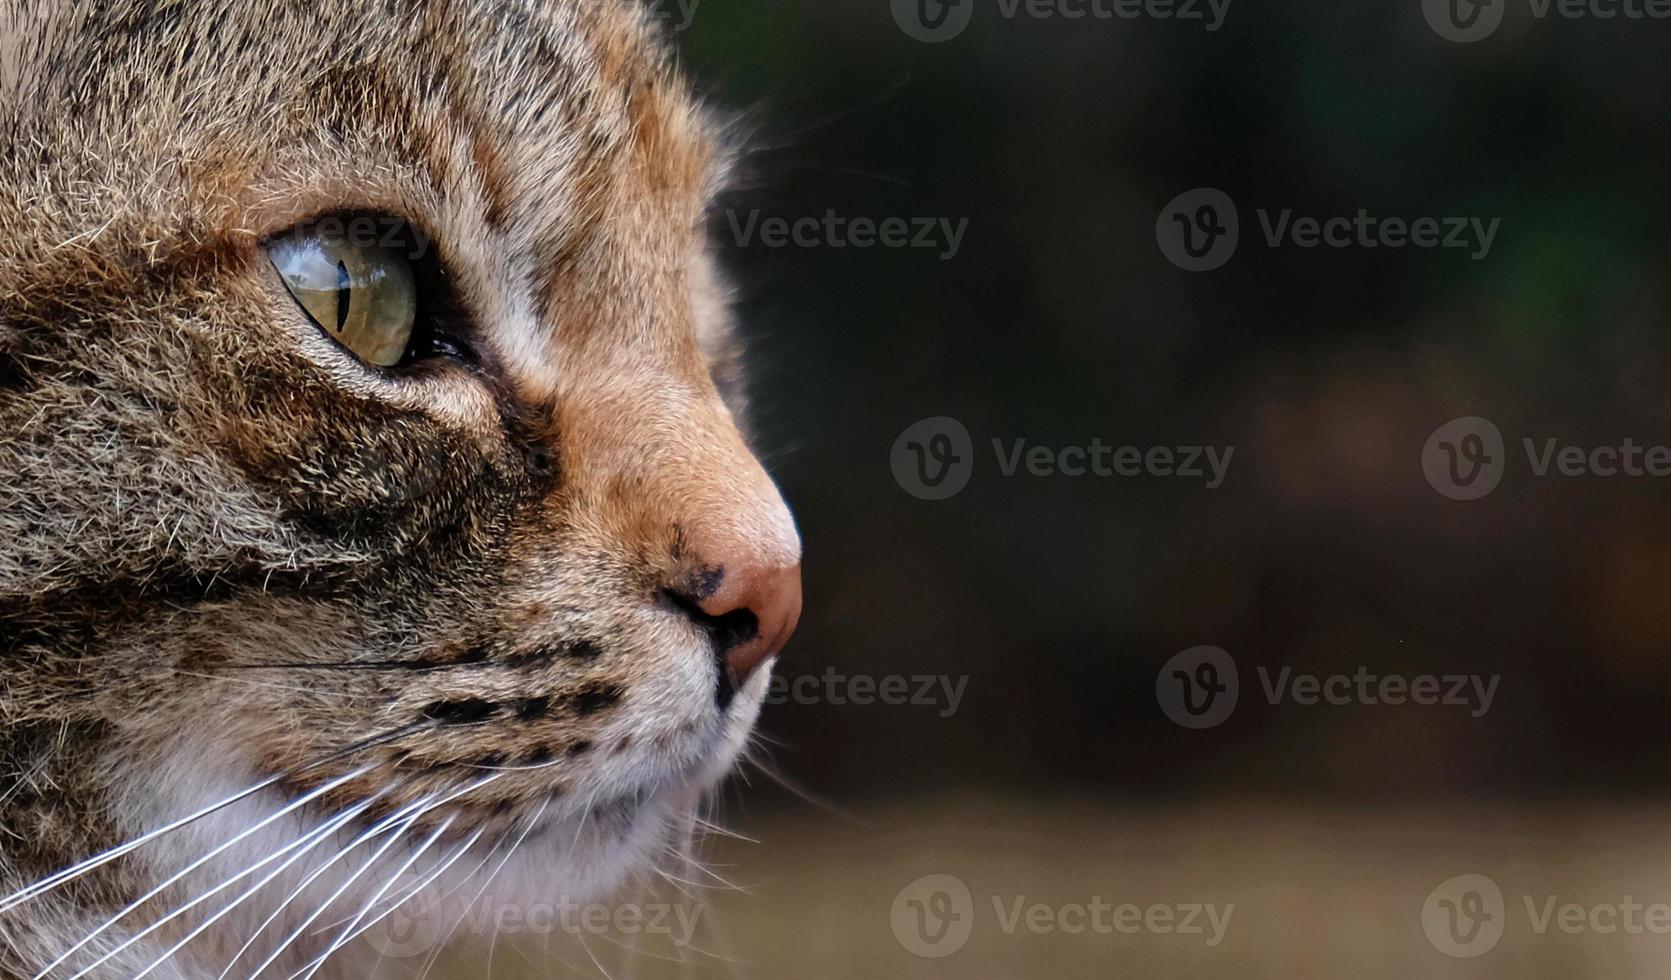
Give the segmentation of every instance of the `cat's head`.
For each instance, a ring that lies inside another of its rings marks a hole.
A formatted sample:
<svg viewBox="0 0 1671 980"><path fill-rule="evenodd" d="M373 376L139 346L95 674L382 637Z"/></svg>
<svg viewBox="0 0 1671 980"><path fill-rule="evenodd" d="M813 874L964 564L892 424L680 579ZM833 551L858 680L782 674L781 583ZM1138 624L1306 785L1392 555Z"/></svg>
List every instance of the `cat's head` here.
<svg viewBox="0 0 1671 980"><path fill-rule="evenodd" d="M331 787L308 805L318 820L368 802L362 822L430 806L414 834L452 820L450 835L566 827L552 873L602 883L735 761L763 700L768 666L800 615L799 539L787 507L739 433L736 348L704 232L704 212L728 165L720 139L677 77L641 6L626 0L257 0L240 3L0 2L0 395L0 712L9 754L74 772L99 799L79 802L45 790L14 802L8 825L46 865L106 846L272 776L267 806Z"/></svg>

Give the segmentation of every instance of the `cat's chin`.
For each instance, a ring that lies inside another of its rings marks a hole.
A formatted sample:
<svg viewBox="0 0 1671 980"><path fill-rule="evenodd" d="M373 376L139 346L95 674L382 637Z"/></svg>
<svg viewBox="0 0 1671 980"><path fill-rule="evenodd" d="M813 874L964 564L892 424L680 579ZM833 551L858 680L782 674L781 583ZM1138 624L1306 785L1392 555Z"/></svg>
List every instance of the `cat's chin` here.
<svg viewBox="0 0 1671 980"><path fill-rule="evenodd" d="M705 802L738 766L762 707L772 671L764 668L749 680L709 735L686 744L668 769L630 791L566 813L552 806L534 823L525 826L526 835L501 843L500 853L514 845L514 853L500 877L512 879L504 893L521 895L531 902L548 902L557 897L586 903L606 900L639 874L671 857L676 858L687 843Z"/></svg>
<svg viewBox="0 0 1671 980"><path fill-rule="evenodd" d="M398 970L400 963L422 964L445 947L457 953L492 944L503 933L538 935L541 929L572 930L575 917L603 912L610 919L623 908L635 915L653 916L666 906L666 899L630 898L629 891L654 877L651 868L675 869L697 833L702 805L734 766L747 737L746 727L741 736L728 736L725 747L694 772L649 791L597 804L580 814L546 818L497 848L483 846L477 859L459 862L459 870L431 883L420 896L375 927L352 950L344 949L337 968L357 964ZM385 975L367 972L342 976Z"/></svg>
<svg viewBox="0 0 1671 980"><path fill-rule="evenodd" d="M335 866L293 904L298 909L323 901L342 914L360 909L396 910L338 951L330 976L394 976L377 966L355 974L356 964L421 963L442 946L490 940L497 933L515 933L529 918L572 906L616 908L632 893L625 887L657 879L652 869L674 870L687 857L703 806L742 757L765 698L771 671L762 669L739 692L727 710L673 740L656 756L625 757L597 774L604 790L553 796L497 826L485 825L477 844L449 853L450 837L402 871L405 852L395 852L377 868L366 865L378 845L368 844ZM221 769L207 769L197 761L212 755L197 745L168 754L147 783L130 783L121 801L137 827L159 827L235 793L239 782ZM240 837L295 801L269 791L209 813L177 833L163 835L145 849L159 881L225 842ZM203 872L203 882L219 881L294 843L314 819L290 817L256 833ZM271 906L264 891L220 927L232 949L253 933ZM298 866L282 885L333 856L327 853ZM321 953L304 941L297 942L297 955ZM367 873L349 885L344 877L363 866ZM345 833L333 838L339 845L354 835ZM390 899L411 896L398 906Z"/></svg>

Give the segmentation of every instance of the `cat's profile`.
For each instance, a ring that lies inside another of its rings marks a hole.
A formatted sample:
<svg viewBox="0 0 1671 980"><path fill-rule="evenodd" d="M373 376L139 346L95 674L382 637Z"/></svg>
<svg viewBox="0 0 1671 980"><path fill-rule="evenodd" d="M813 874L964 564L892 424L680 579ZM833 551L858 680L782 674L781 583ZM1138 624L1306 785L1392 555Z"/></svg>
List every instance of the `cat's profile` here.
<svg viewBox="0 0 1671 980"><path fill-rule="evenodd" d="M800 615L799 540L788 510L736 427L736 351L701 226L728 159L677 75L644 8L626 0L0 0L0 976L197 977L372 975L351 928L415 890L384 886L404 864L440 892L484 874L531 895L597 896L659 853L746 744L775 657Z"/></svg>

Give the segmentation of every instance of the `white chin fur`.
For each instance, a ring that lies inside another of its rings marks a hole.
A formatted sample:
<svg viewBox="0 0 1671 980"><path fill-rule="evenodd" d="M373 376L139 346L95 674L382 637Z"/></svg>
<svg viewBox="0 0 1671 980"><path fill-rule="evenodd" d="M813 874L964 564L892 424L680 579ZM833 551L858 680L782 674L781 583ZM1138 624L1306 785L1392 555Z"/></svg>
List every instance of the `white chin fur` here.
<svg viewBox="0 0 1671 980"><path fill-rule="evenodd" d="M296 943L297 951L279 962L294 971L328 948L337 929L382 891L382 899L366 922L421 885L423 889L364 937L337 950L319 978L405 976L403 960L415 965L413 976L441 944L490 940L496 913L605 902L638 873L672 856L687 838L702 799L730 772L746 745L769 686L771 670L762 668L738 692L727 712L711 726L698 751L680 754L699 761L647 778L645 759L617 774L633 800L585 808L576 800L550 807L536 826L508 841L482 840L426 885L424 880L455 852L456 844L437 843L392 884L388 884L425 835L413 835L388 851L352 884L347 881L377 849L370 842L322 874L300 894L264 937L239 963L259 963L281 938L341 888L341 894ZM236 793L241 788L227 770L206 771L201 760L216 757L198 750L178 753L133 790L123 806L139 826L157 827ZM212 977L304 879L359 834L355 826L311 852L193 943L195 954L180 958L213 966ZM160 882L293 802L265 792L203 818L185 830L162 837L144 849ZM323 824L321 817L298 811L253 834L181 883L190 897L200 895ZM213 913L276 867L276 863L207 900L183 921L201 922L196 912Z"/></svg>
<svg viewBox="0 0 1671 980"><path fill-rule="evenodd" d="M482 881L500 863L501 853L478 872L479 858L467 858L351 948L338 954L336 968L342 977L400 977L408 964L416 975L442 944L463 947L493 940L496 917L507 913L515 923L530 922L564 907L583 907L609 900L638 872L668 857L691 833L691 820L705 795L730 772L747 741L764 700L771 671L763 668L737 694L706 764L693 775L670 782L628 813L590 813L548 821L528 835L483 892Z"/></svg>

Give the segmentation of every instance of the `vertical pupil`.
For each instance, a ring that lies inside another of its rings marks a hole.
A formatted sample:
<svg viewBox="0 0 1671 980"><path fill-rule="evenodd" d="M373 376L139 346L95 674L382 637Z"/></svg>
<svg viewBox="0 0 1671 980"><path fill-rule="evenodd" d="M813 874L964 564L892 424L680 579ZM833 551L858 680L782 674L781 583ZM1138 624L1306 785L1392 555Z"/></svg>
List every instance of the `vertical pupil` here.
<svg viewBox="0 0 1671 980"><path fill-rule="evenodd" d="M338 293L336 310L337 328L340 335L345 331L349 310L349 302L351 291L351 277L343 261L337 262L338 278Z"/></svg>

